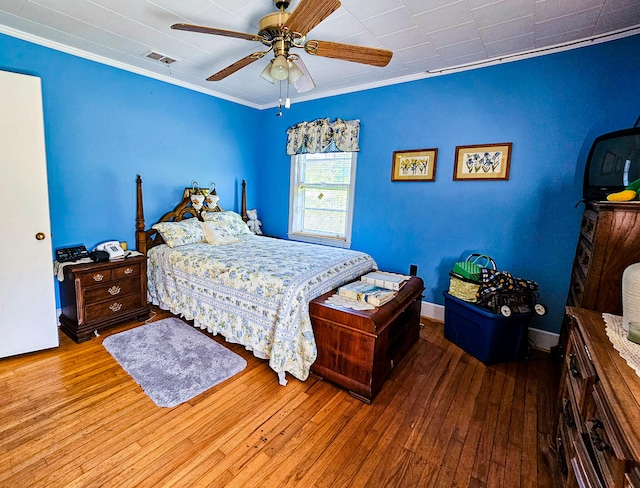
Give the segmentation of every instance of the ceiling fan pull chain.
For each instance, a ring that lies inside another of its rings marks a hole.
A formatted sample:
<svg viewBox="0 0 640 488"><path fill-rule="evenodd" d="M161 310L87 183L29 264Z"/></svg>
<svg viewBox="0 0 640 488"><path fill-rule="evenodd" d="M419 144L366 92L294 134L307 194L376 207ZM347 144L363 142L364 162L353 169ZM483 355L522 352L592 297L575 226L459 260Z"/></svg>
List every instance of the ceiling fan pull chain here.
<svg viewBox="0 0 640 488"><path fill-rule="evenodd" d="M277 116L280 117L283 115L282 112L282 102L283 104L282 95L282 80L280 80L279 83L279 94L278 109Z"/></svg>
<svg viewBox="0 0 640 488"><path fill-rule="evenodd" d="M290 84L288 83L287 82L286 91L286 98L284 104L285 109L289 109L291 104L291 101L289 95L289 88Z"/></svg>

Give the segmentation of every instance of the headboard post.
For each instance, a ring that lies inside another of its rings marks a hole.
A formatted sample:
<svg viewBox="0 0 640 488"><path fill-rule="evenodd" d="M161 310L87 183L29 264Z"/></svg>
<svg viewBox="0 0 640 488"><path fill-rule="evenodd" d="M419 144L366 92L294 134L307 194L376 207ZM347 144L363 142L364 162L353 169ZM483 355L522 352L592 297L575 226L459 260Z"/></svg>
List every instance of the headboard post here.
<svg viewBox="0 0 640 488"><path fill-rule="evenodd" d="M247 208L246 201L246 180L242 179L242 190L241 211L241 215L242 219L246 222L248 222Z"/></svg>
<svg viewBox="0 0 640 488"><path fill-rule="evenodd" d="M147 243L145 231L145 226L142 191L142 180L140 175L138 173L136 180L137 193L136 208L136 241L137 251L146 254Z"/></svg>

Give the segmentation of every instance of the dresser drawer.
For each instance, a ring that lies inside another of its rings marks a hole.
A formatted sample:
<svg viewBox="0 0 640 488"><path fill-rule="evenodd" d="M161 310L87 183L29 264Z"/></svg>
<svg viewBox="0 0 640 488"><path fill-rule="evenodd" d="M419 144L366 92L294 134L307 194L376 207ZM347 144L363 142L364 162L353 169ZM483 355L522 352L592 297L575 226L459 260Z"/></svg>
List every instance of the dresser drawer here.
<svg viewBox="0 0 640 488"><path fill-rule="evenodd" d="M580 267L575 263L572 272L571 285L569 297L572 302L569 305L579 306L582 302L584 292L585 282L583 277L580 271Z"/></svg>
<svg viewBox="0 0 640 488"><path fill-rule="evenodd" d="M555 450L556 454L556 460L561 474L565 477L570 473L568 468L570 464L573 451L573 437L569 434L569 430L566 421L560 420L558 427Z"/></svg>
<svg viewBox="0 0 640 488"><path fill-rule="evenodd" d="M578 434L585 433L586 429L583 423L583 418L574 394L573 386L568 378L566 378L566 382L565 389L562 400L562 410L561 415L569 433L571 433L571 439L575 438Z"/></svg>
<svg viewBox="0 0 640 488"><path fill-rule="evenodd" d="M596 372L589 353L579 331L575 328L572 328L569 335L569 343L566 357L565 359L568 373L567 377L570 384L570 388L575 399L575 407L581 416L588 416L588 404L591 397L592 388L596 378Z"/></svg>
<svg viewBox="0 0 640 488"><path fill-rule="evenodd" d="M584 212L582 220L580 232L588 241L592 243L594 238L597 223L598 215L595 211L588 209Z"/></svg>
<svg viewBox="0 0 640 488"><path fill-rule="evenodd" d="M596 467L589 453L584 437L580 436L574 440L574 456L571 460L571 464L577 481L578 486L582 487L599 488L607 488L602 483Z"/></svg>
<svg viewBox="0 0 640 488"><path fill-rule="evenodd" d="M90 287L85 289L85 304L89 305L112 298L116 298L133 293L139 293L140 287L140 280L137 278L133 278L125 280L110 281L102 285Z"/></svg>
<svg viewBox="0 0 640 488"><path fill-rule="evenodd" d="M605 394L599 384L596 384L593 391L593 396L595 404L595 411L592 418L586 421L594 454L604 481L607 487L621 487L623 483L626 460L631 460L632 456L615 419L606 401Z"/></svg>
<svg viewBox="0 0 640 488"><path fill-rule="evenodd" d="M140 293L137 294L129 295L107 301L94 304L90 304L85 307L85 311L86 321L90 323L94 321L108 318L123 314L146 304L142 304Z"/></svg>
<svg viewBox="0 0 640 488"><path fill-rule="evenodd" d="M580 268L584 276L588 276L589 270L592 260L592 249L589 243L584 239L580 239L577 248L576 252L575 261Z"/></svg>
<svg viewBox="0 0 640 488"><path fill-rule="evenodd" d="M638 467L634 467L631 471L625 474L624 488L640 488L640 470Z"/></svg>

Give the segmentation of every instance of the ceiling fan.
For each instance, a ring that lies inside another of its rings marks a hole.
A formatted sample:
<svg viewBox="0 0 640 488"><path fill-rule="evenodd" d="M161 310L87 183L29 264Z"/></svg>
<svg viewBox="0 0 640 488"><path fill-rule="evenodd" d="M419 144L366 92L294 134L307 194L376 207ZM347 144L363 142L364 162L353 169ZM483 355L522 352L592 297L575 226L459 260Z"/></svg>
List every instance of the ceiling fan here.
<svg viewBox="0 0 640 488"><path fill-rule="evenodd" d="M207 78L208 81L219 81L263 57L273 50L274 57L259 76L272 83L278 80L293 84L299 93L313 89L315 85L299 56L290 52L294 48L301 48L308 54L382 67L386 66L391 59L393 52L388 50L320 40L306 40L306 34L341 6L340 0L301 0L297 7L291 13L286 11L291 0L274 0L274 4L278 11L265 15L260 21L257 35L183 23L171 25L172 29L237 38L260 42L269 48L265 51L258 51L248 55Z"/></svg>

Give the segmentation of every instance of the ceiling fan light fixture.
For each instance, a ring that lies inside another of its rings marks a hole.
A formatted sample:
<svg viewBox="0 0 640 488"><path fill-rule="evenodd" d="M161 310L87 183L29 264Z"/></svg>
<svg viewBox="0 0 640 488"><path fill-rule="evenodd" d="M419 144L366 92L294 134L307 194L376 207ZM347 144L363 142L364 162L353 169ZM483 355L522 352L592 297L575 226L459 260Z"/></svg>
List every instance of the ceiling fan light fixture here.
<svg viewBox="0 0 640 488"><path fill-rule="evenodd" d="M303 71L299 68L293 60L288 60L288 83L294 83L300 79L304 75Z"/></svg>
<svg viewBox="0 0 640 488"><path fill-rule="evenodd" d="M260 77L272 84L276 83L275 82L275 78L273 76L272 77L270 72L272 68L272 65L273 61L270 61L265 67L261 74L260 73Z"/></svg>
<svg viewBox="0 0 640 488"><path fill-rule="evenodd" d="M286 79L289 75L289 70L286 57L282 55L278 55L272 62L270 71L270 75L276 80L282 80Z"/></svg>
<svg viewBox="0 0 640 488"><path fill-rule="evenodd" d="M293 84L295 88L298 93L304 93L310 91L316 87L315 83L304 63L300 58L296 58L298 68L303 72L303 76L294 82Z"/></svg>

